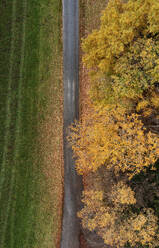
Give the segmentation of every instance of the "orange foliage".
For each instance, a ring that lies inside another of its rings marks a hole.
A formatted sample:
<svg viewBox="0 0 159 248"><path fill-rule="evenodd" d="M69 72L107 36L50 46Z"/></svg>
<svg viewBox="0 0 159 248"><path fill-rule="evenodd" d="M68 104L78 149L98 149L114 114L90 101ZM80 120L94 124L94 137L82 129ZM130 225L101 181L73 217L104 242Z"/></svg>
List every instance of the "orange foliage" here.
<svg viewBox="0 0 159 248"><path fill-rule="evenodd" d="M94 108L94 112L91 113L84 116L81 123L76 122L71 128L71 135L69 136L69 140L76 158L76 167L79 174L83 174L92 171L96 171L99 167L103 165L107 168L114 168L116 173L120 171L127 172L130 178L144 170L151 164L155 163L159 156L159 138L154 136L151 132L146 133L146 131L138 115L136 114L127 115L123 109L113 106L113 109L108 111L107 108Z"/></svg>

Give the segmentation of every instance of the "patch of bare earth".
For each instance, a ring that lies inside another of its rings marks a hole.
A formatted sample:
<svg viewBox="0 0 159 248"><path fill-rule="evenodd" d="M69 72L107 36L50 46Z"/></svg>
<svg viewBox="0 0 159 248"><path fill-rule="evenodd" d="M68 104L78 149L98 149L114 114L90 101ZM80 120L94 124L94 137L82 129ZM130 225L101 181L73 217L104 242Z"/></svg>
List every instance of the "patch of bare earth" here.
<svg viewBox="0 0 159 248"><path fill-rule="evenodd" d="M80 239L80 248L91 248L90 245L89 247L85 239L83 234L81 232Z"/></svg>

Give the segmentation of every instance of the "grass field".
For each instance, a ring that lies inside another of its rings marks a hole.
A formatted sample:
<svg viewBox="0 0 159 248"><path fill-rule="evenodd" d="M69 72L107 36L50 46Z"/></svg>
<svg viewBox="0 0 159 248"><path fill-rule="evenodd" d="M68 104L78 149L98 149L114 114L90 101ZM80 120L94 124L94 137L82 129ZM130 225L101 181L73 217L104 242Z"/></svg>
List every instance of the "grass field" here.
<svg viewBox="0 0 159 248"><path fill-rule="evenodd" d="M0 19L0 92L0 207L0 247L7 248L23 248L58 247L61 222L62 182L62 102L61 58L62 56L61 33L61 2L58 0L41 0L37 1L31 0L8 0L0 2L0 7L1 12Z"/></svg>

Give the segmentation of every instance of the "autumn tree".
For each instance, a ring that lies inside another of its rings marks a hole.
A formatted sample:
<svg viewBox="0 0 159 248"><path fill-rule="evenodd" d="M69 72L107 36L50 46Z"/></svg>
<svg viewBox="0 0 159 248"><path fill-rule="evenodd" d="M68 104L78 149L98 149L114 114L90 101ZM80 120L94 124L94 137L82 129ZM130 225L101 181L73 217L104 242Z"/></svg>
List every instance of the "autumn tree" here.
<svg viewBox="0 0 159 248"><path fill-rule="evenodd" d="M113 168L117 174L119 171L126 172L129 176L130 179L135 175L146 169L150 164L154 164L158 158L159 154L159 138L150 132L146 132L142 122L137 114L128 115L123 108L123 110L114 105L111 110L106 107L104 108L95 107L92 112L82 117L82 122L78 122L72 125L69 140L76 158L76 167L79 174L84 174L90 171L96 171L101 166L105 166L106 169Z"/></svg>
<svg viewBox="0 0 159 248"><path fill-rule="evenodd" d="M72 125L69 139L76 161L76 167L79 174L86 174L90 172L97 172L104 167L106 171L113 171L114 178L118 178L114 184L108 187L109 191L103 188L100 190L96 189L84 191L83 196L84 208L77 214L81 219L83 227L95 232L101 236L106 244L113 247L124 247L128 244L132 247L136 247L140 245L148 247L155 247L159 246L159 240L158 219L155 215L153 210L147 206L142 205L141 196L139 201L139 195L129 187L135 176L141 172L145 172L147 168L155 169L154 163L159 159L159 137L153 133L159 133L156 129L157 126L159 130L159 85L159 1L153 0L128 0L125 4L123 0L110 0L101 17L101 24L99 30L94 30L82 43L84 54L83 61L85 65L89 70L91 79L91 86L90 95L93 101L93 105L89 114L82 116L81 122L76 122ZM129 185L124 181L118 180L120 175L129 180Z"/></svg>
<svg viewBox="0 0 159 248"><path fill-rule="evenodd" d="M129 0L126 4L121 0L110 0L106 8L103 12L101 19L101 25L99 30L94 30L83 42L83 49L85 53L84 60L85 64L90 68L96 68L104 72L111 72L111 68L115 63L116 61L128 48L138 37L145 37L145 38L151 34L151 36L158 36L159 28L159 2L155 0Z"/></svg>
<svg viewBox="0 0 159 248"><path fill-rule="evenodd" d="M101 236L106 244L113 247L124 247L128 243L133 247L139 244L143 245L147 245L150 247L155 247L159 245L158 225L157 224L158 218L154 214L153 210L149 208L140 210L140 212L135 212L135 206L136 202L135 195L132 189L127 185L121 181L112 187L111 191L107 192L91 190L92 191L83 191L83 198L84 208L77 214L81 219L83 228L88 229L91 231L95 230L99 236Z"/></svg>
<svg viewBox="0 0 159 248"><path fill-rule="evenodd" d="M159 2L155 0L129 0L126 4L121 0L110 0L107 7L102 13L100 29L98 30L94 30L87 38L83 40L83 49L85 53L83 60L85 65L90 69L92 77L92 83L91 96L96 103L100 102L108 103L119 102L119 100L125 104L125 98L132 99L136 102L138 102L138 98L142 97L144 92L155 88L155 83L159 81Z"/></svg>

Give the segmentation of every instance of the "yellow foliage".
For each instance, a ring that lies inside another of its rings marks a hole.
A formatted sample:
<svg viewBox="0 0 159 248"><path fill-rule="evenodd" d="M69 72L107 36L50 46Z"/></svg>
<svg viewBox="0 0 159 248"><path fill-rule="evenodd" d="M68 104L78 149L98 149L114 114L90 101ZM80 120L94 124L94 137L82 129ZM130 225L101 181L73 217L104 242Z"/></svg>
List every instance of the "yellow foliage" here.
<svg viewBox="0 0 159 248"><path fill-rule="evenodd" d="M149 117L152 113L153 112L152 108L146 108L145 110L144 108L143 115L145 117Z"/></svg>
<svg viewBox="0 0 159 248"><path fill-rule="evenodd" d="M116 204L135 204L136 202L135 195L131 188L126 185L121 181L121 183L120 181L117 185L116 184L113 188L111 196L112 201Z"/></svg>
<svg viewBox="0 0 159 248"><path fill-rule="evenodd" d="M103 165L107 168L113 168L117 174L119 171L126 172L129 176L131 178L142 171L151 164L154 164L159 155L159 138L154 136L151 132L145 133L145 129L137 114L127 115L123 109L113 106L112 109L107 110L107 107L103 108L98 107L94 108L94 112L83 116L82 123L76 123L72 126L69 140L76 158L76 167L79 174L83 174L92 171L96 171L99 167Z"/></svg>
<svg viewBox="0 0 159 248"><path fill-rule="evenodd" d="M153 93L150 100L153 107L157 108L158 110L159 106L159 95L153 92Z"/></svg>
<svg viewBox="0 0 159 248"><path fill-rule="evenodd" d="M138 104L137 102L136 109L137 113L139 113L143 116L142 117L148 118L146 117L152 117L152 115L155 119L158 118L157 115L159 108L159 95L156 91L155 93L155 88L151 91L150 91L148 95L144 98L138 99Z"/></svg>
<svg viewBox="0 0 159 248"><path fill-rule="evenodd" d="M149 26L149 32L153 33L154 34L158 33L159 23L159 2L155 0L149 0L149 1L151 4L151 8L149 10L148 20Z"/></svg>
<svg viewBox="0 0 159 248"><path fill-rule="evenodd" d="M92 69L92 78L93 84L91 94L96 102L107 102L107 98L111 102L124 97L136 100L137 98L142 96L143 92L152 88L154 83L159 80L159 61L158 57L159 51L159 3L155 0L129 0L126 4L121 0L110 0L106 8L103 12L101 19L101 24L99 30L94 30L87 38L83 40L82 46L85 53L83 61L87 67ZM104 77L106 82L100 80Z"/></svg>
<svg viewBox="0 0 159 248"><path fill-rule="evenodd" d="M86 53L84 59L85 64L89 67L95 67L102 71L109 71L111 66L114 64L115 58L119 57L127 47L127 45L133 42L134 38L139 37L142 35L146 35L150 33L156 34L159 30L158 14L159 10L159 5L157 1L145 0L136 0L138 1L130 0L124 4L122 0L110 0L101 18L101 25L99 30L94 30L83 42L83 49Z"/></svg>
<svg viewBox="0 0 159 248"><path fill-rule="evenodd" d="M144 107L146 107L149 105L149 101L145 99L139 102L138 103L136 108L137 112L141 111L142 110L146 108Z"/></svg>
<svg viewBox="0 0 159 248"><path fill-rule="evenodd" d="M159 72L158 74L159 68L157 63L159 48L159 42L152 39L145 39L141 38L143 39L138 39L130 46L129 50L120 57L116 62L113 68L114 71L110 77L111 79L113 94L119 97L127 97L133 99L137 99L138 97L142 97L144 91L152 89L155 82L159 80Z"/></svg>
<svg viewBox="0 0 159 248"><path fill-rule="evenodd" d="M84 206L82 210L77 215L81 218L83 228L87 228L91 231L95 230L97 234L101 236L106 244L113 247L124 247L128 243L133 247L139 244L143 245L147 245L150 247L155 247L159 245L158 224L157 226L158 218L154 214L153 209L145 209L141 210L138 214L131 211L131 206L135 206L136 200L134 196L132 189L122 182L120 182L113 187L111 191L105 194L101 191L85 191L83 194L83 200ZM117 192L119 192L118 200L115 200L115 196L117 196ZM129 193L131 199L129 199Z"/></svg>
<svg viewBox="0 0 159 248"><path fill-rule="evenodd" d="M149 247L155 247L159 245L159 235L156 235L158 228L157 222L158 220L157 216L154 215L154 211L153 210L149 208L150 209L143 209L139 215L135 214L128 220L127 225L129 225L131 230L131 228L135 231L134 233L132 243L134 247L135 245L135 243L139 242L143 245L149 245ZM156 240L154 240L155 234L156 236Z"/></svg>

